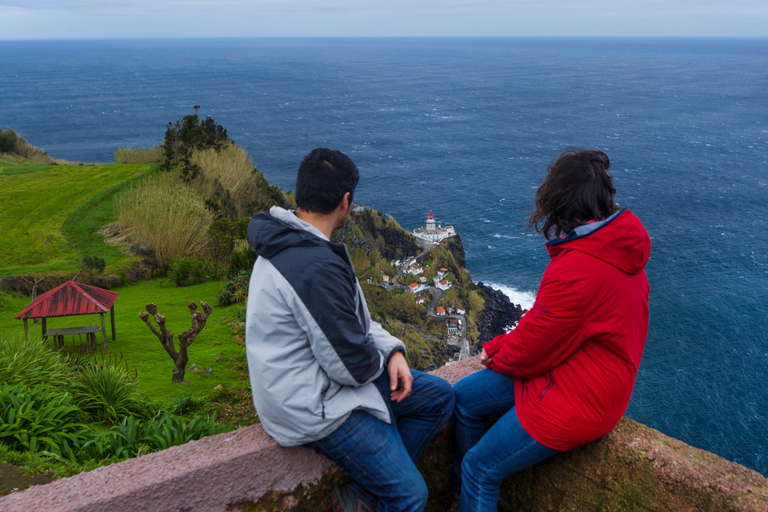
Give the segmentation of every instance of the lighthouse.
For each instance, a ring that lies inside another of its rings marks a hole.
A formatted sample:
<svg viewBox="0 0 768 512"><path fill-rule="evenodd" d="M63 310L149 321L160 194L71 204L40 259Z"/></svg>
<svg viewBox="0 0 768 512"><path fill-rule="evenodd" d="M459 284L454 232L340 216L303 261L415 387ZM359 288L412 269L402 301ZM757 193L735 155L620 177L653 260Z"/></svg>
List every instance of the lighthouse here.
<svg viewBox="0 0 768 512"><path fill-rule="evenodd" d="M434 216L432 212L430 211L427 217L426 226L426 231L432 233L436 231L435 227L436 228Z"/></svg>

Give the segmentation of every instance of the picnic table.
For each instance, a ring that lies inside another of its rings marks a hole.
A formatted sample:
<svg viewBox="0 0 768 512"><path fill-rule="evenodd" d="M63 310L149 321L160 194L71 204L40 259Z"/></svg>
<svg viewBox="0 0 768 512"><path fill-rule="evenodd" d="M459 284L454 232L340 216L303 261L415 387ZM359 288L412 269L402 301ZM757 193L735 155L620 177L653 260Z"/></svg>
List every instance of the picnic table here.
<svg viewBox="0 0 768 512"><path fill-rule="evenodd" d="M88 351L89 350L96 347L96 333L102 330L97 326L86 326L84 327L58 328L48 329L44 334L44 338L50 336L54 338L54 347L58 349L63 348L64 344L64 336L84 334L86 335L88 341L86 345Z"/></svg>

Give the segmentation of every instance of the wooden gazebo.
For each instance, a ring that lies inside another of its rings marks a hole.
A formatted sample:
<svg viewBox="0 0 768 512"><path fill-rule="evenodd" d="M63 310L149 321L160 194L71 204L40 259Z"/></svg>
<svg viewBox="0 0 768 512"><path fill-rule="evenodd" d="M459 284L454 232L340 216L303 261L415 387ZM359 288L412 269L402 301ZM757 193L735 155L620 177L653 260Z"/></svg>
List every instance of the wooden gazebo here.
<svg viewBox="0 0 768 512"><path fill-rule="evenodd" d="M65 335L85 334L90 337L91 342L95 342L95 333L102 330L105 352L108 351L104 314L110 311L112 340L115 340L115 324L114 305L119 293L72 281L67 281L61 285L39 296L21 311L15 318L23 319L26 339L29 339L28 318L41 318L43 338L47 340L48 336L54 336L55 340L62 340ZM100 314L101 326L78 327L59 329L47 329L47 318L91 314Z"/></svg>

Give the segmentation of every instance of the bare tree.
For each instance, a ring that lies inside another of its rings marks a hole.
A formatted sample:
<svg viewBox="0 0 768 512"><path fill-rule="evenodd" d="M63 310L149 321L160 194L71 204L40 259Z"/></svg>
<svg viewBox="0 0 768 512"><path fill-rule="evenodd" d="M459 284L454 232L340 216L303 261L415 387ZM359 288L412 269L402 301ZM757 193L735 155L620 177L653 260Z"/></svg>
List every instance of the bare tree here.
<svg viewBox="0 0 768 512"><path fill-rule="evenodd" d="M139 316L159 339L166 351L175 363L172 375L172 382L177 383L184 382L184 377L188 356L188 349L205 325L208 317L212 311L211 306L204 301L200 303L205 313L196 311L198 305L190 300L187 305L190 310L192 323L191 328L179 334L179 350L175 350L174 335L165 325L166 321L165 316L158 313L156 304L152 303L146 305L146 312L140 312ZM151 314L160 329L160 333L154 327L150 321Z"/></svg>
<svg viewBox="0 0 768 512"><path fill-rule="evenodd" d="M31 286L31 300L34 301L37 296L37 288L39 284L47 278L47 276L40 278L36 278L32 272L27 276L23 276L20 278Z"/></svg>

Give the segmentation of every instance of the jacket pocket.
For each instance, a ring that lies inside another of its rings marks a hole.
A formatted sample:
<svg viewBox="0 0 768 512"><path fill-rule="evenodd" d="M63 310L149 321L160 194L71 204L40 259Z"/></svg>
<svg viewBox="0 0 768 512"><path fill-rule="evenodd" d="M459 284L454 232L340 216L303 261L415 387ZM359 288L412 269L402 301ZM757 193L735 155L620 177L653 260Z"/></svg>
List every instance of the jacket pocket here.
<svg viewBox="0 0 768 512"><path fill-rule="evenodd" d="M543 401L544 398L548 391L551 389L555 382L554 379L554 369L550 370L550 371L548 375L549 379L549 383L542 390L538 398L539 402Z"/></svg>

